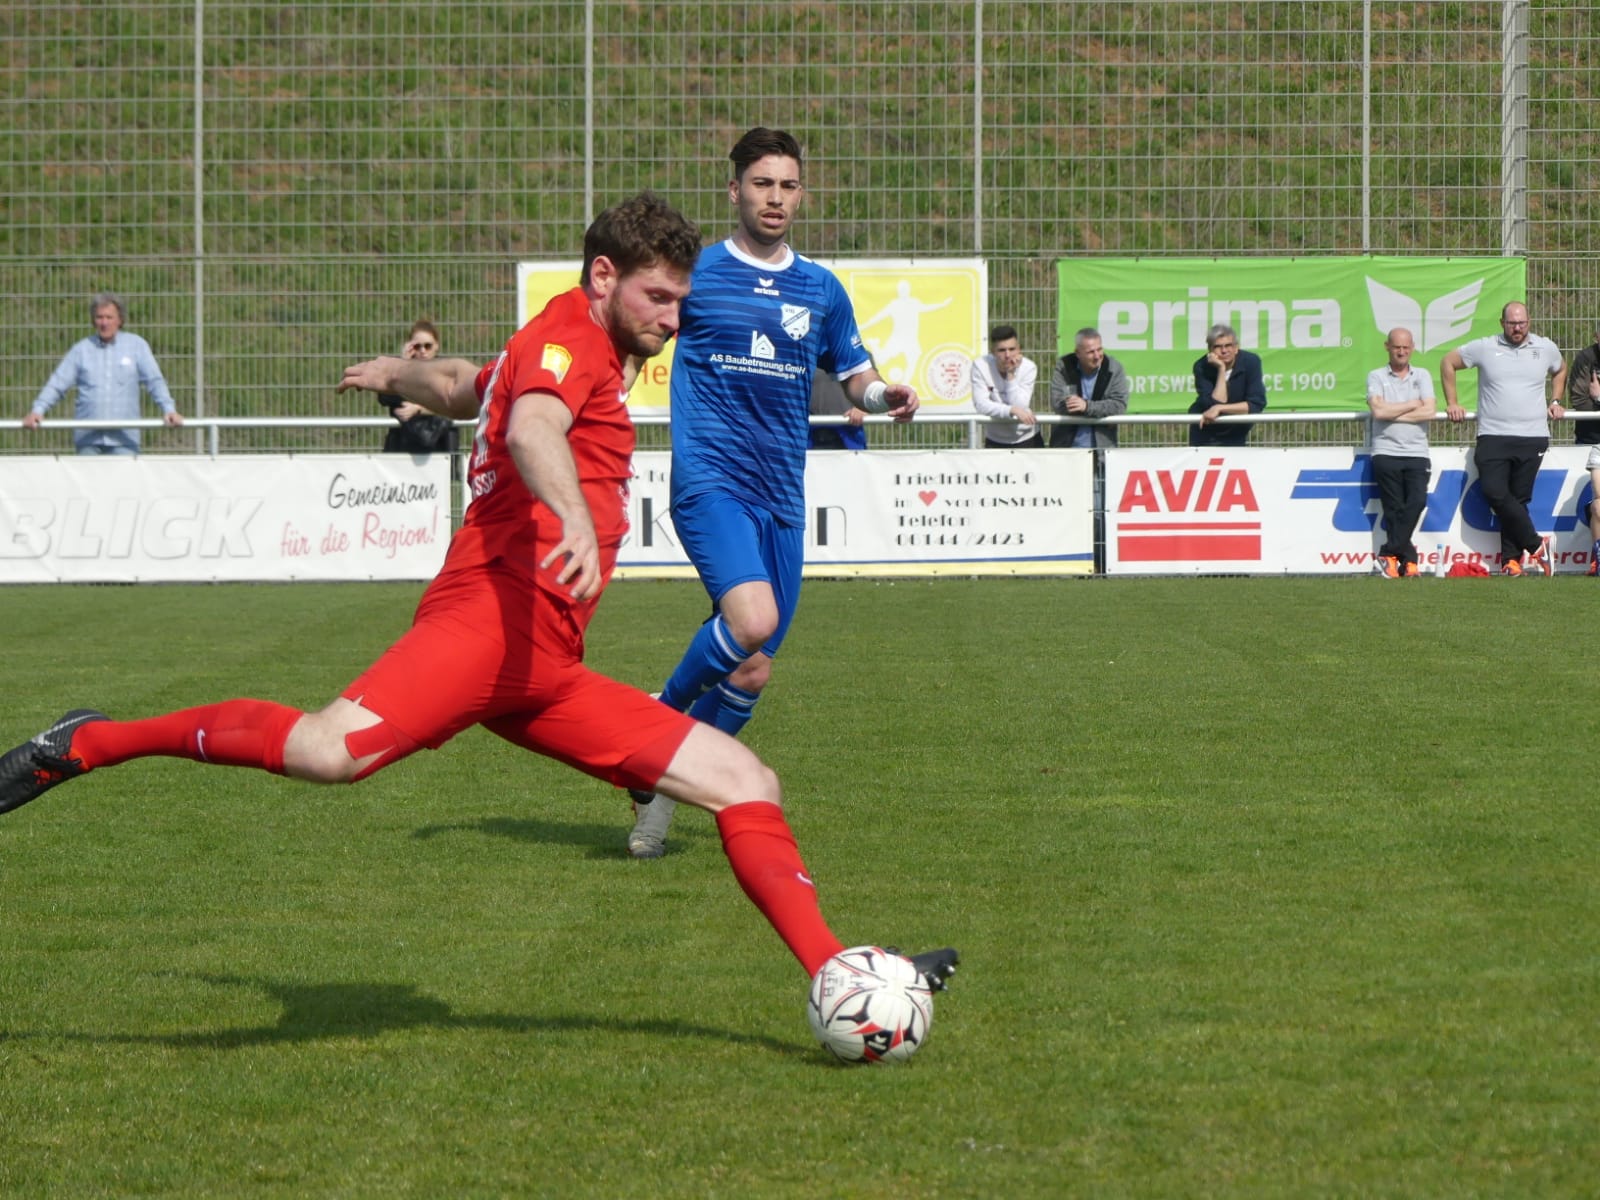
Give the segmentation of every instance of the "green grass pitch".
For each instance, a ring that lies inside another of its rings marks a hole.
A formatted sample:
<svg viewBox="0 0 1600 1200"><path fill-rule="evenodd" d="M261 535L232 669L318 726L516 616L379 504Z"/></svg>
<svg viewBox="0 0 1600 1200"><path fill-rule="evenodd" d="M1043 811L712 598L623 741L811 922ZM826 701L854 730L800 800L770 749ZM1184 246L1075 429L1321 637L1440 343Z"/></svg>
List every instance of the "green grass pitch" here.
<svg viewBox="0 0 1600 1200"><path fill-rule="evenodd" d="M668 857L640 864L625 858L626 803L604 786L474 731L349 789L320 789L255 772L148 759L79 780L0 820L0 1194L9 1197L1154 1197L1589 1196L1596 1188L1600 887L1586 619L1597 600L1587 580L1372 580L814 581L747 739L784 777L789 813L833 926L844 940L959 946L965 959L922 1053L903 1069L832 1066L806 1030L803 974L732 881L709 818L682 811ZM406 625L418 586L4 588L3 750L76 705L133 717L240 694L319 707ZM618 583L591 630L591 663L647 688L658 686L706 606L697 584Z"/></svg>

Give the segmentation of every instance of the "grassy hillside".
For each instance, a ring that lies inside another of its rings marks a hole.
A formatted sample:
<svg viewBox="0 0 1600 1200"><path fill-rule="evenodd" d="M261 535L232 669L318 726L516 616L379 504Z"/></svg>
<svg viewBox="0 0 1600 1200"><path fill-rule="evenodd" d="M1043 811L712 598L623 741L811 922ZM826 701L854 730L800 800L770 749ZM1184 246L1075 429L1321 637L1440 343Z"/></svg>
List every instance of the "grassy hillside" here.
<svg viewBox="0 0 1600 1200"><path fill-rule="evenodd" d="M1370 79L1365 82L1359 2L1079 3L988 0L979 41L971 3L885 2L751 6L726 0L648 7L618 0L597 2L589 77L583 3L208 3L203 11L203 106L195 106L195 9L190 3L13 6L0 14L6 221L0 222L0 285L13 299L0 408L19 413L84 319L83 297L111 285L137 299L135 326L152 337L182 399L195 389L196 251L202 241L207 412L226 414L357 411L326 386L350 355L391 349L412 316L427 312L444 325L447 350L488 354L509 325L510 266L519 258L571 256L588 216L588 179L597 204L646 185L668 194L714 235L726 226L726 146L754 122L792 127L808 148L810 202L796 241L815 255L989 257L992 311L1018 323L1026 348L1054 349L1054 258L1072 254L1498 253L1501 243L1501 4L1374 3ZM1586 252L1598 229L1594 197L1579 181L1594 121L1595 73L1573 49L1588 32L1580 6L1543 4L1529 11L1529 277L1545 330L1570 347L1586 337L1598 290Z"/></svg>

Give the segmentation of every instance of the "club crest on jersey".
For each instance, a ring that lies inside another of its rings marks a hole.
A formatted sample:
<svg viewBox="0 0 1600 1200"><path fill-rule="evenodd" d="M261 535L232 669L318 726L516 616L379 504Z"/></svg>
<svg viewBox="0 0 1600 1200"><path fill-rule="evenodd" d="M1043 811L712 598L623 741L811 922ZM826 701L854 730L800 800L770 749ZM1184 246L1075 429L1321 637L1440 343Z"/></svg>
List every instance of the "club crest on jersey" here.
<svg viewBox="0 0 1600 1200"><path fill-rule="evenodd" d="M563 347L555 344L547 343L543 346L540 362L541 368L554 375L558 383L562 382L572 363L572 355Z"/></svg>
<svg viewBox="0 0 1600 1200"><path fill-rule="evenodd" d="M783 304L781 308L781 324L787 334L796 341L804 339L810 331L811 312L807 306Z"/></svg>

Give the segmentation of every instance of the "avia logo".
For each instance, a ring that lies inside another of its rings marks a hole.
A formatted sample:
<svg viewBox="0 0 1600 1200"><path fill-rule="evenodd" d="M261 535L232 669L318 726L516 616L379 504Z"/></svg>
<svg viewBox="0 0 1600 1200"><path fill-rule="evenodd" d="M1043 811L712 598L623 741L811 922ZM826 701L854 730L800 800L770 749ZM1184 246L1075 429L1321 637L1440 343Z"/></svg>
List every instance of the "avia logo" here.
<svg viewBox="0 0 1600 1200"><path fill-rule="evenodd" d="M1213 298L1206 287L1191 287L1185 300L1157 300L1148 304L1137 301L1108 301L1101 304L1096 317L1106 351L1204 350L1206 329L1218 323L1233 326L1243 346L1270 349L1298 348L1315 349L1343 346L1341 306L1333 297L1285 300Z"/></svg>
<svg viewBox="0 0 1600 1200"><path fill-rule="evenodd" d="M1122 562L1253 562L1261 560L1261 512L1247 471L1237 468L1223 470L1224 459L1214 458L1201 470L1129 472L1115 508L1117 553Z"/></svg>
<svg viewBox="0 0 1600 1200"><path fill-rule="evenodd" d="M773 342L758 330L752 330L750 352L751 357L769 360L776 359L776 352Z"/></svg>
<svg viewBox="0 0 1600 1200"><path fill-rule="evenodd" d="M1424 353L1465 337L1470 332L1478 301L1485 283L1482 278L1433 300L1424 308L1418 299L1388 287L1368 276L1366 282L1374 320L1380 333L1386 336L1394 328L1403 327L1413 332L1417 353Z"/></svg>

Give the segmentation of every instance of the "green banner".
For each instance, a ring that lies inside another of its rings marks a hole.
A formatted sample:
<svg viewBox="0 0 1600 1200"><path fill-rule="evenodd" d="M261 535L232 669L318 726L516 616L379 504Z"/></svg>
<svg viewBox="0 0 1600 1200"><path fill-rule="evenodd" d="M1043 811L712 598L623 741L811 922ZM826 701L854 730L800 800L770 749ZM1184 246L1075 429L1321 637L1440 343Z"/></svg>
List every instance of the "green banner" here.
<svg viewBox="0 0 1600 1200"><path fill-rule="evenodd" d="M1388 361L1383 343L1390 328L1410 328L1417 348L1412 361L1430 371L1442 403L1438 364L1445 353L1474 338L1497 333L1502 305L1525 299L1526 263L1520 258L1351 257L1196 259L1064 259L1058 261L1058 353L1071 353L1077 329L1098 328L1106 351L1124 365L1131 379L1130 413L1184 413L1195 398L1194 362L1205 355L1205 330L1215 323L1233 326L1242 347L1262 357L1270 411L1364 410L1366 374ZM1459 375L1461 403L1476 407L1476 371Z"/></svg>

